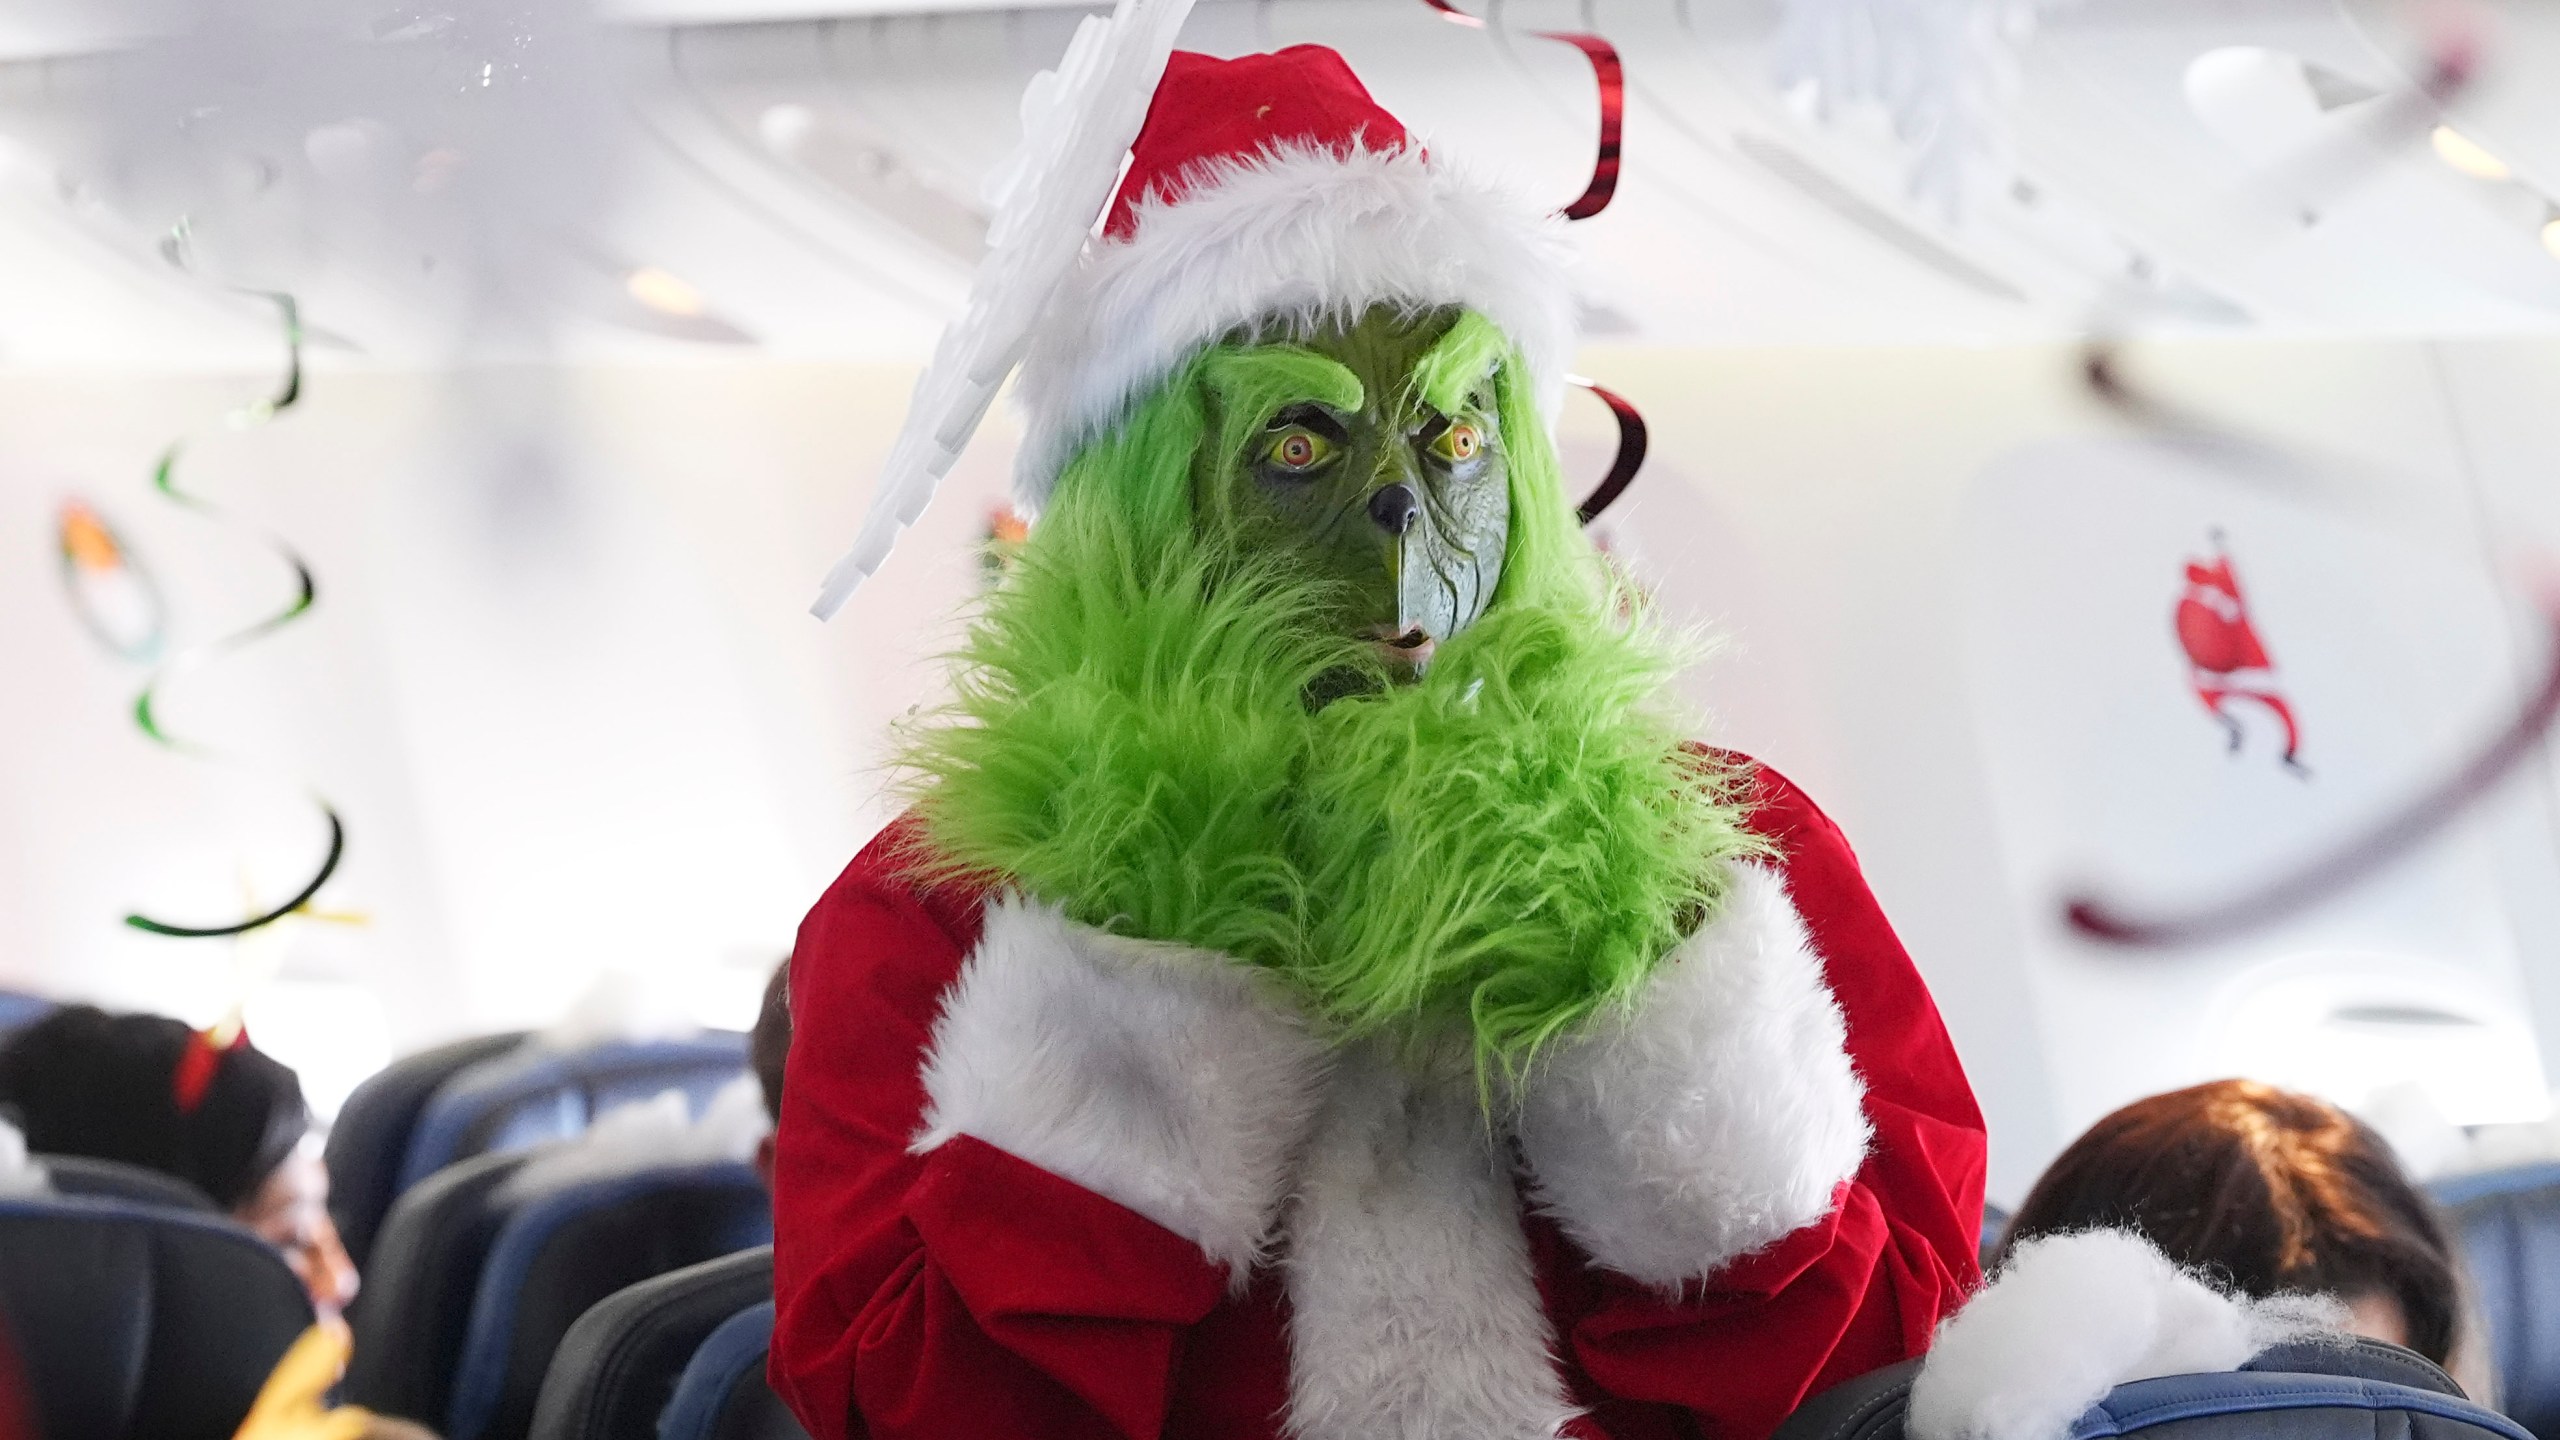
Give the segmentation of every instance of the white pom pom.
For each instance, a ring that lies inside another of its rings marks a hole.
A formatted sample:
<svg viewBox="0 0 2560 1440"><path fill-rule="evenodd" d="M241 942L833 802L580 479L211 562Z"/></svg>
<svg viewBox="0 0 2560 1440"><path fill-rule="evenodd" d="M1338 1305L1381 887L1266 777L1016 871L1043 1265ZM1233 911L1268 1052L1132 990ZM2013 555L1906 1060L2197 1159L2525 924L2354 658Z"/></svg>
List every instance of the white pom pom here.
<svg viewBox="0 0 2560 1440"><path fill-rule="evenodd" d="M1943 1324L1912 1391L1907 1431L1913 1440L2058 1440L2077 1417L2119 1384L2159 1376L2234 1370L2270 1345L2340 1329L2347 1314L2333 1299L2289 1296L2260 1301L2227 1295L2174 1265L2144 1238L2120 1230L2098 1230L2029 1241L1963 1310Z"/></svg>

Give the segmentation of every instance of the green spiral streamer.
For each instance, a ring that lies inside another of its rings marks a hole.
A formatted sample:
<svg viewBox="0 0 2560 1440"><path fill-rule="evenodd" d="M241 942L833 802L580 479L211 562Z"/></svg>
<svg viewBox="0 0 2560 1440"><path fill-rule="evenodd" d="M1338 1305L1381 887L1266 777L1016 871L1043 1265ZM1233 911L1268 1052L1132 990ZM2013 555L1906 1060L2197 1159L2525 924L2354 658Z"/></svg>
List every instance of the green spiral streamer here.
<svg viewBox="0 0 2560 1440"><path fill-rule="evenodd" d="M179 735L162 725L159 702L169 685L181 676L263 639L301 618L314 607L318 595L313 572L303 557L276 532L260 530L262 537L297 580L293 595L282 608L242 628L180 652L154 671L133 704L133 721L147 739L172 753L217 764L233 763L211 747ZM139 913L127 913L123 923L148 933L177 938L237 937L281 920L306 906L334 874L345 852L345 824L335 807L315 789L309 795L328 825L328 848L315 873L284 903L231 923L206 926L174 924ZM282 382L273 394L227 414L229 428L246 429L265 424L297 403L302 391L304 335L298 305L289 293L251 291L277 306L288 358ZM221 524L248 524L206 499L179 487L176 476L186 440L173 442L161 455L153 472L153 489L172 503ZM186 230L182 224L162 243L163 256L186 270Z"/></svg>

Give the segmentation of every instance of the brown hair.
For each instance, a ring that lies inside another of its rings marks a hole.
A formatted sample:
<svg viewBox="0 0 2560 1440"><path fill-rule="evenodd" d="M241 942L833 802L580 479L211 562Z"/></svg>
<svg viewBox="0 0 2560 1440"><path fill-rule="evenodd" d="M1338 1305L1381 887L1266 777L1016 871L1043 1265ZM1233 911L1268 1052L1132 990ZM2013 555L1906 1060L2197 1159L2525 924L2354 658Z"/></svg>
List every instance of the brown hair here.
<svg viewBox="0 0 2560 1440"><path fill-rule="evenodd" d="M790 959L786 958L772 973L763 992L758 1016L749 1035L749 1060L760 1086L769 1117L779 1123L785 1064L793 1033L789 994Z"/></svg>
<svg viewBox="0 0 2560 1440"><path fill-rule="evenodd" d="M2002 1237L1998 1259L2029 1237L2103 1227L2137 1230L2175 1261L2254 1297L2286 1292L2390 1297L2404 1316L2409 1347L2442 1365L2451 1350L2459 1305L2455 1261L2433 1207L2403 1173L2384 1140L2348 1113L2317 1099L2248 1080L2222 1080L2150 1097L2108 1115L2072 1144L2041 1176Z"/></svg>

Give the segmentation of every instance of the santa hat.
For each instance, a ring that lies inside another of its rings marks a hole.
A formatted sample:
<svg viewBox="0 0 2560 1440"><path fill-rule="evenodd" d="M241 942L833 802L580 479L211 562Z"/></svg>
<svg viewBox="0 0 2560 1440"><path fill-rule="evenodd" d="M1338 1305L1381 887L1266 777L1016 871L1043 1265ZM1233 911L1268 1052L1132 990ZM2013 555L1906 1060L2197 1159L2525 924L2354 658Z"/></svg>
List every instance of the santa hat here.
<svg viewBox="0 0 2560 1440"><path fill-rule="evenodd" d="M1015 389L1027 432L1015 473L1019 503L1036 513L1067 461L1200 350L1239 330L1302 335L1328 319L1353 320L1374 306L1466 306L1493 322L1521 350L1542 404L1552 416L1575 337L1558 220L1431 155L1369 94L1334 50L1310 45L1229 60L1175 51L1159 84L1105 225L1034 334Z"/></svg>

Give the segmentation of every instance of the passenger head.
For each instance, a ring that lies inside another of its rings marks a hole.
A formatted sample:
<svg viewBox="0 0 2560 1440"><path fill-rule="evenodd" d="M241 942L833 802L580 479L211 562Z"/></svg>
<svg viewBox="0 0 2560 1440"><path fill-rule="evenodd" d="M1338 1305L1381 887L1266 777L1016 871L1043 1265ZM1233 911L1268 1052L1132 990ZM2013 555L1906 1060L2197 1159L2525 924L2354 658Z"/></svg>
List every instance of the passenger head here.
<svg viewBox="0 0 2560 1440"><path fill-rule="evenodd" d="M2402 1172L2384 1140L2354 1117L2324 1102L2254 1081L2223 1080L2147 1098L2108 1115L2070 1146L2036 1182L2001 1241L2000 1256L2036 1236L2106 1227L2137 1230L2175 1261L2256 1297L2283 1292L2334 1294L2350 1306L2357 1332L2403 1345L2444 1366L2452 1357L2462 1305L2454 1255L2431 1205Z"/></svg>
<svg viewBox="0 0 2560 1440"><path fill-rule="evenodd" d="M233 1216L281 1250L322 1313L335 1313L353 1298L358 1280L327 1211L328 1179L316 1150L305 1143L311 1120L293 1070L245 1044L223 1054L192 1108L179 1105L176 1076L197 1034L178 1020L146 1015L112 1015L90 1006L69 1006L19 1031L0 1046L0 1102L17 1113L31 1151L101 1158L145 1167L190 1182Z"/></svg>
<svg viewBox="0 0 2560 1440"><path fill-rule="evenodd" d="M780 1120L785 1066L793 1031L789 995L789 961L787 957L773 972L763 993L759 1013L749 1037L749 1061L758 1081L769 1118L778 1126ZM759 1146L755 1164L768 1189L772 1187L774 1139L769 1134Z"/></svg>

